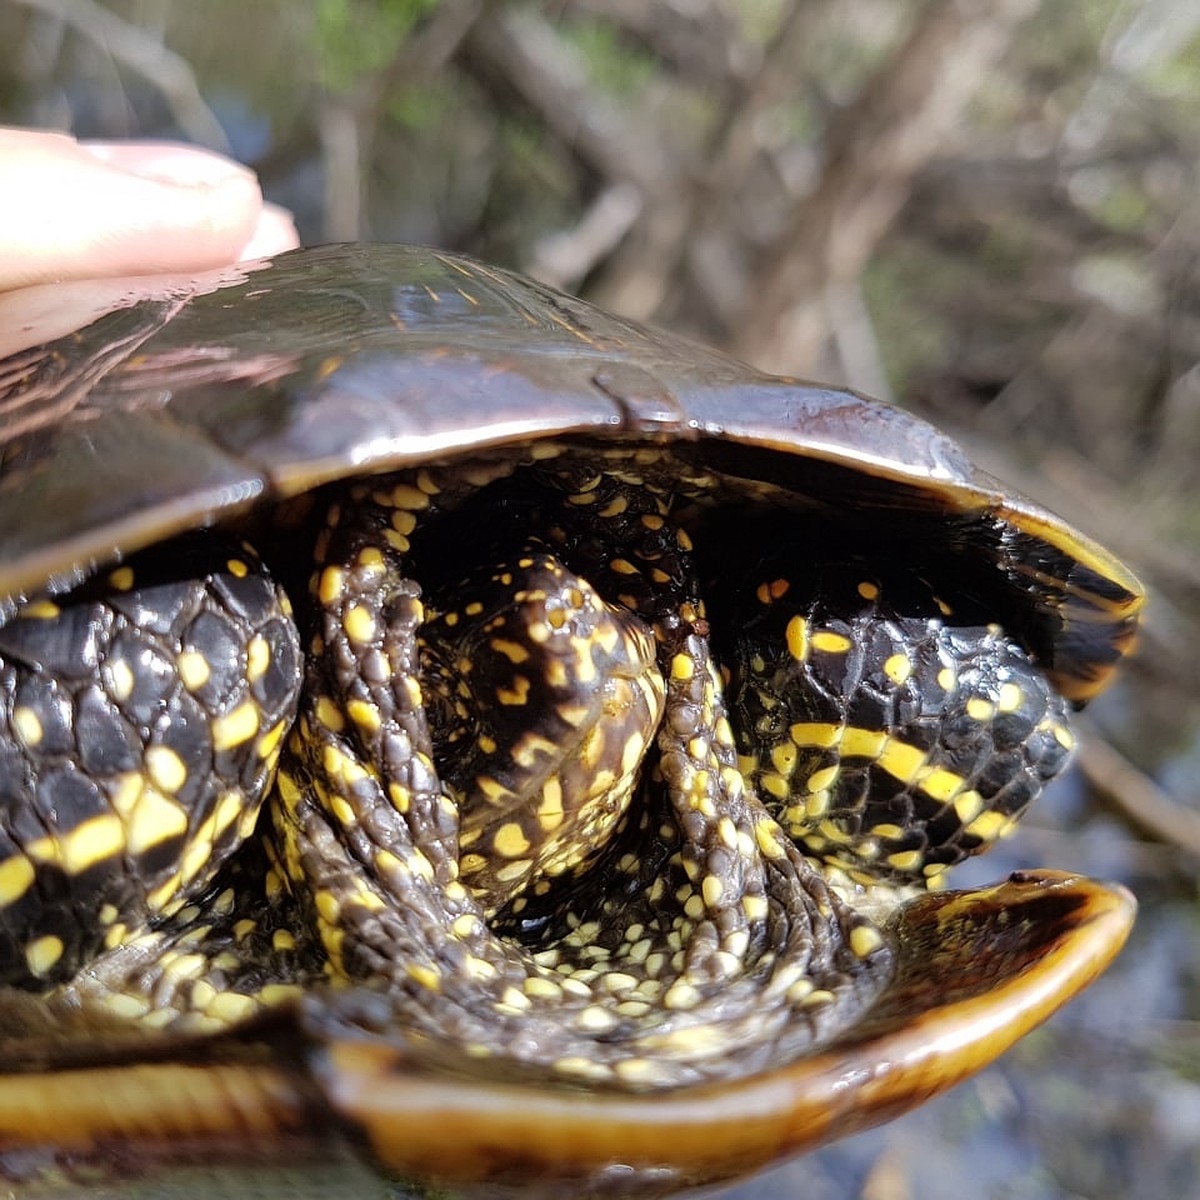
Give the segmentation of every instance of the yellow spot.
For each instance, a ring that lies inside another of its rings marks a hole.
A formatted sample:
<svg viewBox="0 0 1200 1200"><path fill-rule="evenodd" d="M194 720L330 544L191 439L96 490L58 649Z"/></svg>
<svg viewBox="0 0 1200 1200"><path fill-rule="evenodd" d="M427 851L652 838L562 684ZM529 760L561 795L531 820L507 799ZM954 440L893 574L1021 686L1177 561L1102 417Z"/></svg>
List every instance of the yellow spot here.
<svg viewBox="0 0 1200 1200"><path fill-rule="evenodd" d="M952 800L964 786L965 781L962 776L946 768L936 767L923 776L920 782L920 789L932 798L945 802Z"/></svg>
<svg viewBox="0 0 1200 1200"><path fill-rule="evenodd" d="M684 1011L695 1007L703 997L696 987L681 980L677 980L666 992L661 999L664 1007L674 1011Z"/></svg>
<svg viewBox="0 0 1200 1200"><path fill-rule="evenodd" d="M531 1007L529 999L523 992L519 991L513 986L508 986L500 998L502 1004L519 1011L526 1011Z"/></svg>
<svg viewBox="0 0 1200 1200"><path fill-rule="evenodd" d="M1074 749L1076 742L1074 735L1070 728L1060 723L1054 723L1052 726L1053 735L1055 738L1064 749L1070 750Z"/></svg>
<svg viewBox="0 0 1200 1200"><path fill-rule="evenodd" d="M148 785L141 790L137 800L125 820L129 853L135 856L167 840L185 835L188 827L187 815L178 803Z"/></svg>
<svg viewBox="0 0 1200 1200"><path fill-rule="evenodd" d="M295 938L291 931L284 929L279 929L274 932L272 936L272 943L273 949L279 952L290 950L295 948Z"/></svg>
<svg viewBox="0 0 1200 1200"><path fill-rule="evenodd" d="M775 772L764 772L761 776L759 781L762 788L772 796L779 800L786 799L790 794L790 786L788 780Z"/></svg>
<svg viewBox="0 0 1200 1200"><path fill-rule="evenodd" d="M778 860L785 857L786 853L779 840L778 833L778 828L773 821L766 819L761 819L756 822L754 830L756 842L761 853L768 859Z"/></svg>
<svg viewBox="0 0 1200 1200"><path fill-rule="evenodd" d="M42 977L54 967L62 956L65 947L61 939L56 936L48 935L36 939L27 944L25 951L26 962L30 973L37 977Z"/></svg>
<svg viewBox="0 0 1200 1200"><path fill-rule="evenodd" d="M529 652L525 647L518 643L508 640L497 638L492 640L490 644L492 649L505 657L514 664L519 664L526 661L529 657Z"/></svg>
<svg viewBox="0 0 1200 1200"><path fill-rule="evenodd" d="M319 581L317 590L318 598L323 605L329 606L338 600L344 591L345 583L345 571L339 567L329 566L322 571Z"/></svg>
<svg viewBox="0 0 1200 1200"><path fill-rule="evenodd" d="M375 732L379 730L382 724L380 712L376 705L360 698L353 698L346 702L346 711L357 726L368 732Z"/></svg>
<svg viewBox="0 0 1200 1200"><path fill-rule="evenodd" d="M111 693L114 698L120 701L127 700L132 693L135 681L132 669L124 659L110 660L108 665Z"/></svg>
<svg viewBox="0 0 1200 1200"><path fill-rule="evenodd" d="M848 845L852 840L852 836L845 828L830 820L823 820L818 826L818 831L829 841L837 845Z"/></svg>
<svg viewBox="0 0 1200 1200"><path fill-rule="evenodd" d="M270 645L261 634L257 634L250 642L247 647L247 654L246 677L252 683L262 678L269 666L271 660Z"/></svg>
<svg viewBox="0 0 1200 1200"><path fill-rule="evenodd" d="M895 653L887 658L883 665L884 674L897 686L901 686L910 678L912 671L912 664L905 653Z"/></svg>
<svg viewBox="0 0 1200 1200"><path fill-rule="evenodd" d="M197 838L189 844L180 861L179 871L182 881L191 882L209 865L212 856L213 848L211 837L203 837L198 834Z"/></svg>
<svg viewBox="0 0 1200 1200"><path fill-rule="evenodd" d="M971 697L965 704L967 715L977 722L984 723L991 720L995 712L995 707L990 701L977 697Z"/></svg>
<svg viewBox="0 0 1200 1200"><path fill-rule="evenodd" d="M805 788L812 793L826 792L834 785L840 772L840 767L835 764L828 767L822 768L814 772L805 780Z"/></svg>
<svg viewBox="0 0 1200 1200"><path fill-rule="evenodd" d="M238 559L231 559L227 561L226 565L228 572L237 578L245 578L249 573L249 569L246 563Z"/></svg>
<svg viewBox="0 0 1200 1200"><path fill-rule="evenodd" d="M177 752L168 746L160 745L152 745L145 750L144 761L148 777L158 789L172 795L178 792L187 780L187 767Z"/></svg>
<svg viewBox="0 0 1200 1200"><path fill-rule="evenodd" d="M120 818L114 814L104 814L89 819L70 831L60 834L55 838L50 837L39 839L26 847L27 854L34 860L56 862L68 875L77 875L121 852L125 847L125 830Z"/></svg>
<svg viewBox="0 0 1200 1200"><path fill-rule="evenodd" d="M245 798L240 790L235 788L223 792L219 797L212 816L214 840L219 840L242 814L245 806Z"/></svg>
<svg viewBox="0 0 1200 1200"><path fill-rule="evenodd" d="M850 947L855 956L861 959L865 958L877 949L884 943L881 933L872 925L857 925L852 929L849 939Z"/></svg>
<svg viewBox="0 0 1200 1200"><path fill-rule="evenodd" d="M117 568L108 575L108 583L114 589L121 592L128 591L134 584L134 573L131 567L125 565Z"/></svg>
<svg viewBox="0 0 1200 1200"><path fill-rule="evenodd" d="M919 850L908 850L894 853L886 856L886 862L898 871L914 871L921 865L922 855Z"/></svg>
<svg viewBox="0 0 1200 1200"><path fill-rule="evenodd" d="M225 715L213 720L210 727L214 750L223 751L245 743L257 733L259 726L259 711L252 701L247 700Z"/></svg>
<svg viewBox="0 0 1200 1200"><path fill-rule="evenodd" d="M985 810L974 820L965 826L965 832L970 835L978 837L985 842L991 842L1000 836L1002 830L1007 823L1009 819L1005 814L992 810Z"/></svg>
<svg viewBox="0 0 1200 1200"><path fill-rule="evenodd" d="M256 753L261 760L271 760L277 752L282 738L287 728L286 720L281 720L260 738L256 747Z"/></svg>
<svg viewBox="0 0 1200 1200"><path fill-rule="evenodd" d="M509 822L498 829L494 837L493 846L498 853L507 858L516 858L528 852L530 848L530 843L520 825L515 822Z"/></svg>
<svg viewBox="0 0 1200 1200"><path fill-rule="evenodd" d="M392 505L397 508L420 511L429 505L429 497L418 488L405 484L398 484L393 490L391 496Z"/></svg>
<svg viewBox="0 0 1200 1200"><path fill-rule="evenodd" d="M956 688L957 682L956 672L950 667L943 667L939 671L936 677L938 686L944 691L951 692Z"/></svg>
<svg viewBox="0 0 1200 1200"><path fill-rule="evenodd" d="M787 652L798 662L806 662L809 658L809 623L802 617L793 617L787 624L785 639L787 643Z"/></svg>
<svg viewBox="0 0 1200 1200"><path fill-rule="evenodd" d="M673 656L671 664L671 677L678 681L688 681L694 676L694 662L690 656L680 653Z"/></svg>
<svg viewBox="0 0 1200 1200"><path fill-rule="evenodd" d="M152 911L157 912L162 910L178 893L181 883L179 875L175 873L156 889L147 894L146 901L147 907ZM110 936L119 928L123 929L122 925L110 930Z"/></svg>
<svg viewBox="0 0 1200 1200"><path fill-rule="evenodd" d="M927 763L927 753L916 747L893 739L888 740L877 760L879 766L894 778L906 784L912 783Z"/></svg>
<svg viewBox="0 0 1200 1200"><path fill-rule="evenodd" d="M837 747L843 735L843 727L835 724L820 722L798 723L789 726L789 735L797 746L830 749Z"/></svg>
<svg viewBox="0 0 1200 1200"><path fill-rule="evenodd" d="M831 654L841 654L849 651L852 644L850 639L844 635L831 631L820 631L812 635L811 642L814 649Z"/></svg>
<svg viewBox="0 0 1200 1200"><path fill-rule="evenodd" d="M711 909L716 907L720 902L724 894L724 882L720 877L713 875L706 875L702 884L702 893L704 904Z"/></svg>
<svg viewBox="0 0 1200 1200"><path fill-rule="evenodd" d="M359 604L351 604L343 615L342 623L345 631L350 640L359 644L365 644L373 641L376 636L377 625L373 615L368 609Z"/></svg>
<svg viewBox="0 0 1200 1200"><path fill-rule="evenodd" d="M975 789L969 789L954 797L953 804L956 814L965 826L976 818L982 810L984 805L983 799Z"/></svg>
<svg viewBox="0 0 1200 1200"><path fill-rule="evenodd" d="M128 934L127 926L123 923L115 923L107 931L104 938L104 946L108 949L112 949L124 943Z"/></svg>
<svg viewBox="0 0 1200 1200"><path fill-rule="evenodd" d="M258 998L265 1006L274 1007L302 998L305 990L298 985L290 984L268 984L258 992Z"/></svg>
<svg viewBox="0 0 1200 1200"><path fill-rule="evenodd" d="M317 700L315 708L316 718L321 725L332 732L341 732L345 726L344 718L341 710L331 698L322 694Z"/></svg>
<svg viewBox="0 0 1200 1200"><path fill-rule="evenodd" d="M258 1010L259 1004L253 997L233 992L218 992L206 1006L204 1010L207 1015L217 1020L230 1024L244 1020L253 1015Z"/></svg>
<svg viewBox="0 0 1200 1200"><path fill-rule="evenodd" d="M512 681L513 685L511 689L507 688L497 688L496 695L501 704L508 706L520 706L526 704L530 687L529 679L520 675L515 675Z"/></svg>
<svg viewBox="0 0 1200 1200"><path fill-rule="evenodd" d="M103 997L104 1008L112 1015L123 1020L132 1020L144 1017L149 1012L150 1006L148 1000L143 997L126 993L109 993Z"/></svg>
<svg viewBox="0 0 1200 1200"><path fill-rule="evenodd" d="M861 757L873 761L878 759L889 736L882 731L864 729L856 727L849 727L844 730L841 741L841 752L844 757Z"/></svg>
<svg viewBox="0 0 1200 1200"><path fill-rule="evenodd" d="M580 1011L576 1019L577 1028L594 1033L600 1033L610 1030L617 1022L617 1017L598 1005L591 1005Z"/></svg>
<svg viewBox="0 0 1200 1200"><path fill-rule="evenodd" d="M610 1076L610 1069L605 1065L583 1056L565 1056L554 1061L553 1068L557 1073L576 1079L599 1081L607 1080Z"/></svg>
<svg viewBox="0 0 1200 1200"><path fill-rule="evenodd" d="M58 617L61 611L58 605L47 599L42 599L28 604L22 607L19 615L24 618L48 620Z"/></svg>
<svg viewBox="0 0 1200 1200"><path fill-rule="evenodd" d="M873 582L864 580L859 582L857 586L858 594L864 599L871 601L877 600L880 594L879 586Z"/></svg>
<svg viewBox="0 0 1200 1200"><path fill-rule="evenodd" d="M176 669L183 684L188 690L193 692L203 687L209 680L211 673L210 665L204 655L197 651L181 651L176 660Z"/></svg>
<svg viewBox="0 0 1200 1200"><path fill-rule="evenodd" d="M1022 689L1016 683L1008 682L1001 685L998 695L997 706L1000 712L1011 713L1020 707L1023 697Z"/></svg>
<svg viewBox="0 0 1200 1200"><path fill-rule="evenodd" d="M0 908L13 903L22 897L34 880L36 873L34 868L27 858L18 855L9 858L0 864Z"/></svg>
<svg viewBox="0 0 1200 1200"><path fill-rule="evenodd" d="M33 709L27 706L18 706L13 709L12 716L12 722L17 735L26 746L35 747L39 745L42 739L44 732L41 720Z"/></svg>

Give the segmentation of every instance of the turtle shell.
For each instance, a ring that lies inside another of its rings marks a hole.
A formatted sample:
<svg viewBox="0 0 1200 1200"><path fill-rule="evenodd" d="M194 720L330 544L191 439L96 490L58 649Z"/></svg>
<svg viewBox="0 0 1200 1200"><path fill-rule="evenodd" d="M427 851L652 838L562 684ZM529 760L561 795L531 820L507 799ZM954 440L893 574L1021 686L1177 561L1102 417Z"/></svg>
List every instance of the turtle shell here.
<svg viewBox="0 0 1200 1200"><path fill-rule="evenodd" d="M1082 702L1100 691L1134 636L1143 589L1118 559L1044 508L1008 490L973 464L954 440L904 410L850 392L768 375L681 338L651 331L507 271L461 256L416 247L353 245L293 252L239 280L152 291L58 342L0 363L0 597L72 581L99 562L336 480L552 438L639 443L696 443L697 458L735 476L774 483L810 504L993 566L1001 578L997 616L1021 636L1064 696Z"/></svg>
<svg viewBox="0 0 1200 1200"><path fill-rule="evenodd" d="M867 537L942 553L972 578L1067 700L1082 703L1103 688L1133 639L1143 591L1128 570L1103 548L975 467L954 440L900 409L845 391L768 375L677 337L654 332L508 272L461 256L407 246L333 246L196 279L122 281L97 302L91 285L66 285L0 298L0 315L31 344L0 362L0 620L27 597L66 590L102 566L189 530L240 522L269 507L358 476L524 451L540 442L637 449L664 446L738 497L786 506L831 524L837 538ZM991 888L907 899L882 922L896 957L891 980L860 1021L807 1056L736 1079L641 1094L548 1083L543 1077L499 1076L461 1056L411 1062L403 1042L365 1039L321 1018L320 1002L197 1041L100 1033L84 1040L43 1024L35 996L0 996L24 1069L0 1075L0 1176L19 1177L33 1162L128 1163L137 1171L210 1161L290 1163L299 1152L332 1155L345 1129L396 1174L460 1186L521 1186L521 1194L656 1194L730 1178L900 1112L980 1068L1092 979L1121 947L1134 909L1125 891L1054 872L1033 872ZM47 341L36 323L47 311L88 314L77 330Z"/></svg>

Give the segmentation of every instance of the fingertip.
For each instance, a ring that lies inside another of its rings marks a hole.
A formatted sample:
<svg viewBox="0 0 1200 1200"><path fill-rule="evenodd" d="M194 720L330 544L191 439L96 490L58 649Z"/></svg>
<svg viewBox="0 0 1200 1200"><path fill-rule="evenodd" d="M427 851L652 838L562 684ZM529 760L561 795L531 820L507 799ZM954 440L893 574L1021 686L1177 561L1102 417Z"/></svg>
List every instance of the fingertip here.
<svg viewBox="0 0 1200 1200"><path fill-rule="evenodd" d="M272 256L297 248L300 242L293 216L286 208L270 203L263 203L254 232L242 250L239 257L241 261Z"/></svg>
<svg viewBox="0 0 1200 1200"><path fill-rule="evenodd" d="M158 143L77 143L65 135L9 134L0 144L0 155L11 177L22 183L0 196L0 290L49 281L206 270L231 264L248 255L276 254L297 244L294 227L280 209L267 218L256 175L227 157L196 148Z"/></svg>

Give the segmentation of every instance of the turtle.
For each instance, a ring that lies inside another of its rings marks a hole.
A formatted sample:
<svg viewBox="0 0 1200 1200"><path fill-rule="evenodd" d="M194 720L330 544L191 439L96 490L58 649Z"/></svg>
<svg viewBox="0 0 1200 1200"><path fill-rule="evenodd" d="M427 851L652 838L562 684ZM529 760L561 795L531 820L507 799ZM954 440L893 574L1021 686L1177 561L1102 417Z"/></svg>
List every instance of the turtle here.
<svg viewBox="0 0 1200 1200"><path fill-rule="evenodd" d="M1012 832L1031 801L1071 758L1071 714L1103 689L1135 640L1144 589L1113 554L977 468L954 440L906 411L843 389L777 377L465 256L411 245L308 248L210 275L47 286L0 298L7 328L25 334L0 367L0 1172L34 1186L87 1164L149 1172L201 1161L262 1162L350 1143L386 1174L462 1193L658 1195L728 1180L901 1112L980 1068L1092 980L1123 944L1135 906L1125 889L1051 870L1021 872L990 888L948 889L946 871Z"/></svg>

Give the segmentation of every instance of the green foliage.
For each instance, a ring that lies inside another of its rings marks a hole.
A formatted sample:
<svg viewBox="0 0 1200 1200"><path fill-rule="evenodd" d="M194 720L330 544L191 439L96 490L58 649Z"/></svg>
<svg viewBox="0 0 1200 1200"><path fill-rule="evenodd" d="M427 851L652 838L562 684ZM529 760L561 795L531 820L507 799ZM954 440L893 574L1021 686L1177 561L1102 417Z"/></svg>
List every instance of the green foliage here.
<svg viewBox="0 0 1200 1200"><path fill-rule="evenodd" d="M437 7L438 0L314 0L313 11L315 42L320 82L332 91L347 91L359 80L383 69L392 61L417 23Z"/></svg>
<svg viewBox="0 0 1200 1200"><path fill-rule="evenodd" d="M660 68L658 60L650 53L633 48L619 37L613 25L599 20L576 22L560 26L559 31L565 40L574 47L586 65L588 76L593 84L607 93L621 97L635 96L654 79Z"/></svg>

